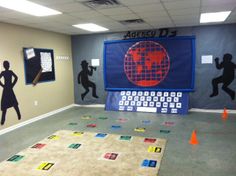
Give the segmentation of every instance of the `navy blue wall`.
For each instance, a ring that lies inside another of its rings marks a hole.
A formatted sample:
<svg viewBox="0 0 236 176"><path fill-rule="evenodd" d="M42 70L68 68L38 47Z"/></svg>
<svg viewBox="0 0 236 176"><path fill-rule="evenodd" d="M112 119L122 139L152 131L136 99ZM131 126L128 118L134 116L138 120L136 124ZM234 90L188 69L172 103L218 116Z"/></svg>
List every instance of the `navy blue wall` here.
<svg viewBox="0 0 236 176"><path fill-rule="evenodd" d="M222 75L222 70L215 69L215 64L201 64L201 55L213 55L214 58L219 57L221 62L224 53L230 53L234 56L232 62L236 63L236 24L230 24L226 25L203 26L197 27L177 28L177 36L183 36L196 35L196 57L195 80L195 92L190 94L190 108L217 109L221 109L224 107L231 109L235 109L236 105L236 100L233 101L221 88L222 84L219 85L219 95L215 97L211 98L209 96L212 92L211 82L213 78ZM100 34L72 36L72 45L73 63L75 99L75 103L80 104L90 104L105 103L106 94L104 90L103 79L103 42L106 40L117 40L122 39L125 33L116 33L112 34ZM97 93L99 97L98 99L93 98L90 91L83 101L81 99L81 95L84 91L83 87L77 83L77 76L81 69L80 63L83 59L89 61L93 58L100 58L100 65L94 73L94 74L90 79L97 84ZM236 91L236 80L234 80L229 87Z"/></svg>

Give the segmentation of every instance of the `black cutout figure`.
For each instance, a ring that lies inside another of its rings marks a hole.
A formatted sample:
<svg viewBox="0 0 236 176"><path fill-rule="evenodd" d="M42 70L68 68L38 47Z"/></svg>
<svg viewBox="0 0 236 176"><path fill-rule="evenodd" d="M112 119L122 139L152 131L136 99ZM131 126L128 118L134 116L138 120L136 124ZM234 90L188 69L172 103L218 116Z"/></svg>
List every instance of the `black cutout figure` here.
<svg viewBox="0 0 236 176"><path fill-rule="evenodd" d="M4 87L3 88L1 103L2 116L1 120L1 124L2 126L5 122L5 118L6 114L8 108L13 107L14 107L18 117L18 120L22 119L21 118L20 110L19 109L17 100L13 90L13 88L17 82L18 78L16 74L13 71L9 70L10 66L10 64L8 61L4 61L3 64L5 71L2 71L0 74L0 79L3 77L4 79L4 84L0 81L0 86ZM12 82L12 78L13 76L14 80Z"/></svg>
<svg viewBox="0 0 236 176"><path fill-rule="evenodd" d="M78 75L78 84L80 84L81 83L85 90L85 92L81 94L81 97L83 101L84 99L84 98L89 91L89 87L93 88L92 89L92 96L96 98L99 98L96 93L96 87L95 83L91 82L88 77L88 76L92 76L93 74L93 70L96 70L96 67L88 66L88 64L86 60L83 60L81 63L82 70ZM90 67L90 71L89 69Z"/></svg>
<svg viewBox="0 0 236 176"><path fill-rule="evenodd" d="M235 98L235 91L234 91L227 87L233 82L235 76L234 75L234 69L236 69L236 64L232 62L231 63L232 57L232 55L228 53L227 53L223 55L223 60L220 64L219 62L219 58L216 58L215 60L216 68L218 69L222 69L223 67L223 75L213 79L212 81L213 93L209 96L212 97L217 96L218 94L218 85L219 83L223 83L222 89L230 96L233 101Z"/></svg>

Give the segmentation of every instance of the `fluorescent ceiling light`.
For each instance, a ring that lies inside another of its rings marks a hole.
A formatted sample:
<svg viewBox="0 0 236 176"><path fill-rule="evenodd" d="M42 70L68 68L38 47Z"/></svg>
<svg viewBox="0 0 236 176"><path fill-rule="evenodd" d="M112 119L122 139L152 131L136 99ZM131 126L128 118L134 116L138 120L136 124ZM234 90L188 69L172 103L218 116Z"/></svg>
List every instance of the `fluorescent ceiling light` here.
<svg viewBox="0 0 236 176"><path fill-rule="evenodd" d="M25 0L0 0L0 6L6 8L20 12L36 16L47 16L61 14L61 12L54 10L38 4Z"/></svg>
<svg viewBox="0 0 236 176"><path fill-rule="evenodd" d="M217 22L221 22L225 21L231 12L232 11L224 11L222 12L205 13L202 13L200 19L200 23L204 23Z"/></svg>
<svg viewBox="0 0 236 176"><path fill-rule="evenodd" d="M72 25L75 27L85 30L93 32L108 31L109 29L103 27L92 23L85 23L87 24L82 24Z"/></svg>

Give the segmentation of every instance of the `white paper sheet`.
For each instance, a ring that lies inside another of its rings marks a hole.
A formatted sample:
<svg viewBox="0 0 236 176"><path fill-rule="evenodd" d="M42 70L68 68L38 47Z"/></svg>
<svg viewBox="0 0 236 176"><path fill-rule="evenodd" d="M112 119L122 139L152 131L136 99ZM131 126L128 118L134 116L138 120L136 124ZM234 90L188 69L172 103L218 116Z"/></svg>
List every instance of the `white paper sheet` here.
<svg viewBox="0 0 236 176"><path fill-rule="evenodd" d="M41 71L44 72L52 72L52 62L51 53L47 52L40 52L41 66L43 70Z"/></svg>
<svg viewBox="0 0 236 176"><path fill-rule="evenodd" d="M100 60L98 59L91 59L91 65L95 67L96 67L100 65Z"/></svg>
<svg viewBox="0 0 236 176"><path fill-rule="evenodd" d="M202 55L201 58L201 63L204 64L212 64L213 62L213 55Z"/></svg>
<svg viewBox="0 0 236 176"><path fill-rule="evenodd" d="M31 59L31 58L35 57L35 53L33 48L30 48L25 50L27 59Z"/></svg>

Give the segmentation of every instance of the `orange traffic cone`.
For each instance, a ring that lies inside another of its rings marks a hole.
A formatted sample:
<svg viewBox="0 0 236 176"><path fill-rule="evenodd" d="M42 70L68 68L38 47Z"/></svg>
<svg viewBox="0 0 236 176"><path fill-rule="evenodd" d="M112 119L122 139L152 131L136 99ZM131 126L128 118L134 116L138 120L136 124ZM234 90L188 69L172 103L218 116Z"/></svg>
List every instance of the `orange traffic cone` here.
<svg viewBox="0 0 236 176"><path fill-rule="evenodd" d="M197 138L196 130L193 130L191 137L189 141L189 144L194 145L200 144L199 143L199 142Z"/></svg>
<svg viewBox="0 0 236 176"><path fill-rule="evenodd" d="M228 118L228 113L226 108L224 108L224 110L222 114L222 119L225 120Z"/></svg>

